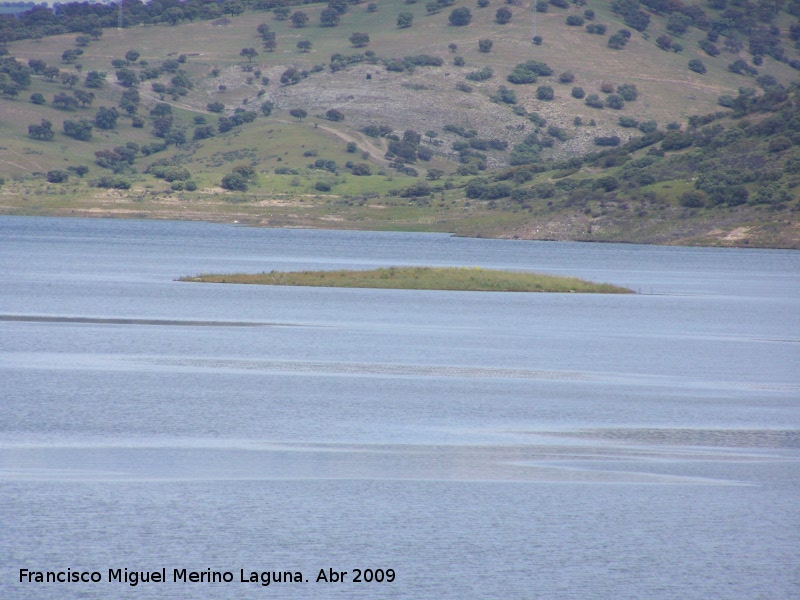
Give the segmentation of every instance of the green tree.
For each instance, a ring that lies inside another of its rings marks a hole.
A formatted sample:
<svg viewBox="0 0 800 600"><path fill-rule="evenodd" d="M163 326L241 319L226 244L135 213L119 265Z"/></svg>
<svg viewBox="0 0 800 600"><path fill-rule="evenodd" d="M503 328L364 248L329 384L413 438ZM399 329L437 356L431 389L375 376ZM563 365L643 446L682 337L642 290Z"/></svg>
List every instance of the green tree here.
<svg viewBox="0 0 800 600"><path fill-rule="evenodd" d="M140 101L140 96L138 90L134 89L130 89L123 92L119 105L129 116L136 114Z"/></svg>
<svg viewBox="0 0 800 600"><path fill-rule="evenodd" d="M310 51L312 47L312 42L307 40L303 40L298 42L297 42L296 46L301 52L306 53Z"/></svg>
<svg viewBox="0 0 800 600"><path fill-rule="evenodd" d="M284 85L292 85L298 83L302 77L299 70L295 67L291 67L286 69L281 76L281 83Z"/></svg>
<svg viewBox="0 0 800 600"><path fill-rule="evenodd" d="M208 111L216 113L222 113L225 109L225 105L218 101L208 103L206 107Z"/></svg>
<svg viewBox="0 0 800 600"><path fill-rule="evenodd" d="M86 75L84 84L86 88L98 89L104 86L106 77L106 73L102 72L94 71L89 71Z"/></svg>
<svg viewBox="0 0 800 600"><path fill-rule="evenodd" d="M479 51L483 53L489 53L493 46L493 41L490 39L480 39L478 42L479 47Z"/></svg>
<svg viewBox="0 0 800 600"><path fill-rule="evenodd" d="M78 102L80 102L82 107L85 107L93 102L95 95L93 92L88 92L80 89L76 89L73 93L74 96Z"/></svg>
<svg viewBox="0 0 800 600"><path fill-rule="evenodd" d="M67 86L71 88L79 82L79 76L73 73L63 73L60 78L62 84Z"/></svg>
<svg viewBox="0 0 800 600"><path fill-rule="evenodd" d="M42 119L40 124L32 124L28 126L28 134L31 138L43 140L52 140L54 136L54 132L52 128L52 123L48 120Z"/></svg>
<svg viewBox="0 0 800 600"><path fill-rule="evenodd" d="M274 9L273 13L275 20L282 21L286 20L289 16L291 9L285 6L279 6Z"/></svg>
<svg viewBox="0 0 800 600"><path fill-rule="evenodd" d="M300 108L296 108L289 111L291 116L295 118L299 121L307 117L307 111L303 109Z"/></svg>
<svg viewBox="0 0 800 600"><path fill-rule="evenodd" d="M340 18L340 13L336 9L332 8L323 9L320 15L320 21L321 25L325 26L334 27L339 24Z"/></svg>
<svg viewBox="0 0 800 600"><path fill-rule="evenodd" d="M68 181L69 176L68 172L61 170L52 170L47 172L46 178L49 183L64 183Z"/></svg>
<svg viewBox="0 0 800 600"><path fill-rule="evenodd" d="M413 14L409 12L403 12L398 15L397 22L397 28L408 28L412 26L413 20Z"/></svg>
<svg viewBox="0 0 800 600"><path fill-rule="evenodd" d="M308 15L302 11L295 11L291 16L291 21L294 27L299 28L305 27L309 20Z"/></svg>
<svg viewBox="0 0 800 600"><path fill-rule="evenodd" d="M500 8L496 11L496 22L500 24L505 24L509 22L512 18L513 14L511 10L504 6Z"/></svg>
<svg viewBox="0 0 800 600"><path fill-rule="evenodd" d="M554 89L550 86L539 86L536 91L536 95L537 99L544 101L548 101L553 100L554 96Z"/></svg>
<svg viewBox="0 0 800 600"><path fill-rule="evenodd" d="M76 98L65 93L59 92L54 95L52 103L55 107L65 110L69 110L77 108L78 102Z"/></svg>
<svg viewBox="0 0 800 600"><path fill-rule="evenodd" d="M370 42L370 38L367 33L359 32L354 32L349 38L350 43L355 47L362 47L367 46Z"/></svg>
<svg viewBox="0 0 800 600"><path fill-rule="evenodd" d="M88 120L84 119L77 120L77 121L68 119L63 122L63 129L65 134L78 140L83 141L89 141L92 137L93 126Z"/></svg>
<svg viewBox="0 0 800 600"><path fill-rule="evenodd" d="M689 69L700 74L704 74L708 71L704 64L699 59L693 59L688 62Z"/></svg>
<svg viewBox="0 0 800 600"><path fill-rule="evenodd" d="M56 76L57 78L60 74L59 68L52 66L47 66L42 72L43 76L47 78L49 81L53 81Z"/></svg>
<svg viewBox="0 0 800 600"><path fill-rule="evenodd" d="M130 69L124 68L116 71L116 77L119 83L124 87L128 87L128 88L136 86L139 82L139 78L136 72Z"/></svg>
<svg viewBox="0 0 800 600"><path fill-rule="evenodd" d="M34 74L41 74L47 67L46 63L42 60L38 59L31 59L27 62L29 67Z"/></svg>
<svg viewBox="0 0 800 600"><path fill-rule="evenodd" d="M341 121L345 119L345 115L340 111L332 108L327 111L325 116L328 120L336 122Z"/></svg>
<svg viewBox="0 0 800 600"><path fill-rule="evenodd" d="M32 94L30 98L31 102L34 104L41 105L46 103L46 100L43 94L37 92L33 94Z"/></svg>
<svg viewBox="0 0 800 600"><path fill-rule="evenodd" d="M140 53L136 50L131 50L127 51L125 55L125 58L128 63L134 63L139 59L140 55Z"/></svg>
<svg viewBox="0 0 800 600"><path fill-rule="evenodd" d="M247 191L248 187L246 178L236 172L225 175L222 180L221 185L224 189L232 191Z"/></svg>
<svg viewBox="0 0 800 600"><path fill-rule="evenodd" d="M450 24L454 26L466 26L470 24L472 17L471 12L468 8L464 7L460 7L453 10L450 14L448 19Z"/></svg>
<svg viewBox="0 0 800 600"><path fill-rule="evenodd" d="M240 56L246 57L250 63L259 53L253 48L242 48L240 52Z"/></svg>
<svg viewBox="0 0 800 600"><path fill-rule="evenodd" d="M99 107L94 119L94 125L100 129L109 130L115 129L119 115L116 109L112 107L109 109L103 106Z"/></svg>

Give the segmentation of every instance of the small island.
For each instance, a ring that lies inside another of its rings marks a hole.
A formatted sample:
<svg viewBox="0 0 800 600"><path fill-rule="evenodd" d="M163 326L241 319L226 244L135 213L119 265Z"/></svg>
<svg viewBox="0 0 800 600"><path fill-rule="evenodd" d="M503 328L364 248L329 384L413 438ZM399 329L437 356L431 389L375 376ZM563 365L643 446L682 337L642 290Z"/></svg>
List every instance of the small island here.
<svg viewBox="0 0 800 600"><path fill-rule="evenodd" d="M518 292L584 293L634 293L628 289L614 285L590 282L578 278L478 268L456 267L437 268L433 267L390 267L367 270L351 270L282 272L274 271L257 274L206 274L183 277L178 281L193 282L298 286L434 290L465 291Z"/></svg>

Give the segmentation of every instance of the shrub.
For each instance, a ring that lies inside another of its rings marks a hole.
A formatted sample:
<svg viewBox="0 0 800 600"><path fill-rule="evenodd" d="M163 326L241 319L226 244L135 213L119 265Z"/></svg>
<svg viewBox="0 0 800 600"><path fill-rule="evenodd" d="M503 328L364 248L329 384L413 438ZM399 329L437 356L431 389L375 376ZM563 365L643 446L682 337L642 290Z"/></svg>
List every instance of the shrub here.
<svg viewBox="0 0 800 600"><path fill-rule="evenodd" d="M247 191L248 188L247 183L247 179L240 173L233 172L224 176L220 185L225 189L233 191Z"/></svg>
<svg viewBox="0 0 800 600"><path fill-rule="evenodd" d="M507 78L508 81L515 84L529 84L537 82L537 76L548 76L552 75L552 69L546 64L542 62L532 60L516 65L511 74Z"/></svg>
<svg viewBox="0 0 800 600"><path fill-rule="evenodd" d="M780 152L789 148L792 146L792 142L788 137L782 136L775 136L769 143L768 147L770 152L774 152L775 153Z"/></svg>
<svg viewBox="0 0 800 600"><path fill-rule="evenodd" d="M465 75L466 79L473 81L483 81L488 79L493 76L493 71L490 67L486 66L481 69L477 71L473 71Z"/></svg>
<svg viewBox="0 0 800 600"><path fill-rule="evenodd" d="M636 100L638 96L638 92L637 88L635 84L624 84L617 87L617 93L626 101L630 102Z"/></svg>
<svg viewBox="0 0 800 600"><path fill-rule="evenodd" d="M583 26L585 21L583 17L576 15L571 15L566 18L566 25L571 26Z"/></svg>
<svg viewBox="0 0 800 600"><path fill-rule="evenodd" d="M646 134L653 133L657 130L657 123L653 120L648 120L650 121L641 122L638 127L639 131Z"/></svg>
<svg viewBox="0 0 800 600"><path fill-rule="evenodd" d="M509 89L504 86L500 86L496 94L492 95L491 99L496 102L500 102L508 104L516 104L517 102L516 91Z"/></svg>
<svg viewBox="0 0 800 600"><path fill-rule="evenodd" d="M413 14L409 12L403 12L398 15L397 22L397 28L408 28L412 26L413 20Z"/></svg>
<svg viewBox="0 0 800 600"><path fill-rule="evenodd" d="M621 110L624 106L624 101L621 95L615 94L609 94L606 99L606 106L615 110Z"/></svg>
<svg viewBox="0 0 800 600"><path fill-rule="evenodd" d="M513 15L511 10L506 7L502 7L496 11L496 19L497 23L502 24L506 24L511 20Z"/></svg>
<svg viewBox="0 0 800 600"><path fill-rule="evenodd" d="M587 24L586 29L587 33L601 35L605 35L608 27L604 24Z"/></svg>
<svg viewBox="0 0 800 600"><path fill-rule="evenodd" d="M708 71L706 67L699 59L693 59L688 62L689 69L700 74L704 74Z"/></svg>
<svg viewBox="0 0 800 600"><path fill-rule="evenodd" d="M332 108L328 110L325 114L326 119L336 122L341 121L345 119L345 115L340 111Z"/></svg>
<svg viewBox="0 0 800 600"><path fill-rule="evenodd" d="M695 190L686 192L679 197L679 204L684 207L691 208L702 208L705 204L705 194L700 191Z"/></svg>
<svg viewBox="0 0 800 600"><path fill-rule="evenodd" d="M46 178L49 183L62 183L67 182L69 176L68 172L61 170L52 170L47 172Z"/></svg>
<svg viewBox="0 0 800 600"><path fill-rule="evenodd" d="M537 99L544 101L548 101L553 100L554 96L554 91L552 87L548 86L540 86L537 88L536 95Z"/></svg>
<svg viewBox="0 0 800 600"><path fill-rule="evenodd" d="M94 186L100 188L123 189L130 189L131 183L129 180L121 176L113 175L104 175L94 182Z"/></svg>
<svg viewBox="0 0 800 600"><path fill-rule="evenodd" d="M566 84L571 83L573 82L575 78L574 74L568 71L563 73L559 76L559 82L562 83Z"/></svg>
<svg viewBox="0 0 800 600"><path fill-rule="evenodd" d="M480 39L478 43L479 47L479 51L483 53L489 53L493 46L493 41L490 39Z"/></svg>
<svg viewBox="0 0 800 600"><path fill-rule="evenodd" d="M619 146L621 139L617 136L599 136L594 138L595 145L602 146Z"/></svg>
<svg viewBox="0 0 800 600"><path fill-rule="evenodd" d="M314 189L318 191L325 192L327 192L331 190L331 185L328 183L323 181L319 181L314 184Z"/></svg>
<svg viewBox="0 0 800 600"><path fill-rule="evenodd" d="M579 99L583 99L585 96L585 92L582 87L577 87L577 86L572 88L571 94L573 98Z"/></svg>
<svg viewBox="0 0 800 600"><path fill-rule="evenodd" d="M604 108L603 100L596 94L591 94L586 97L585 102L587 106L600 109Z"/></svg>
<svg viewBox="0 0 800 600"><path fill-rule="evenodd" d="M470 24L472 17L471 12L468 8L462 7L453 10L450 14L448 19L450 24L454 26L465 26Z"/></svg>

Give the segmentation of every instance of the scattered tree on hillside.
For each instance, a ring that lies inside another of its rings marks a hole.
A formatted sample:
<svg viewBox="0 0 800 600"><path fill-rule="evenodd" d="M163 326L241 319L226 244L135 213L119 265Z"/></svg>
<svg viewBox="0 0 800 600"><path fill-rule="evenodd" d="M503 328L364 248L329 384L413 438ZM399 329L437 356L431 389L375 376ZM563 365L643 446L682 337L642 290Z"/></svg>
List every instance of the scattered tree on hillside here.
<svg viewBox="0 0 800 600"><path fill-rule="evenodd" d="M478 43L479 47L479 51L483 53L489 53L493 46L493 41L490 39L480 39Z"/></svg>
<svg viewBox="0 0 800 600"><path fill-rule="evenodd" d="M296 108L289 111L291 116L295 118L299 121L307 117L307 111L303 109L300 108Z"/></svg>
<svg viewBox="0 0 800 600"><path fill-rule="evenodd" d="M341 121L345 119L345 115L340 111L332 108L327 111L325 115L326 119L336 122Z"/></svg>
<svg viewBox="0 0 800 600"><path fill-rule="evenodd" d="M472 17L471 12L468 8L464 7L453 9L448 18L450 24L454 26L466 26L470 24Z"/></svg>
<svg viewBox="0 0 800 600"><path fill-rule="evenodd" d="M536 91L536 95L537 99L544 101L548 101L553 100L554 96L554 89L550 86L539 86Z"/></svg>
<svg viewBox="0 0 800 600"><path fill-rule="evenodd" d="M67 94L63 92L59 92L54 95L52 103L55 107L65 110L75 109L78 105L78 102L76 98Z"/></svg>
<svg viewBox="0 0 800 600"><path fill-rule="evenodd" d="M307 13L300 11L295 11L291 16L291 21L294 27L299 28L305 27L309 20Z"/></svg>
<svg viewBox="0 0 800 600"><path fill-rule="evenodd" d="M413 14L409 12L403 12L398 15L397 22L397 28L408 28L412 26L413 20Z"/></svg>
<svg viewBox="0 0 800 600"><path fill-rule="evenodd" d="M136 72L130 69L124 68L116 71L116 76L119 83L124 87L128 87L128 88L136 86L139 82L139 78Z"/></svg>
<svg viewBox="0 0 800 600"><path fill-rule="evenodd" d="M688 62L689 69L700 74L704 74L707 72L707 68L705 66L701 61L697 59L693 59Z"/></svg>
<svg viewBox="0 0 800 600"><path fill-rule="evenodd" d="M42 72L43 76L49 80L49 81L53 81L56 76L57 78L60 74L59 68L52 66L47 66Z"/></svg>
<svg viewBox="0 0 800 600"><path fill-rule="evenodd" d="M348 38L351 44L356 47L362 47L367 46L370 42L370 38L367 33L359 32L355 32Z"/></svg>
<svg viewBox="0 0 800 600"><path fill-rule="evenodd" d="M336 9L332 8L326 8L321 12L320 17L320 21L321 25L325 26L334 27L339 24L340 18L340 13Z"/></svg>
<svg viewBox="0 0 800 600"><path fill-rule="evenodd" d="M63 129L65 134L78 140L83 141L91 140L93 127L91 123L85 119L81 119L76 121L72 120L65 120L63 123Z"/></svg>
<svg viewBox="0 0 800 600"><path fill-rule="evenodd" d="M93 122L99 129L110 130L115 129L119 115L116 109L112 107L111 109L101 106L98 110Z"/></svg>
<svg viewBox="0 0 800 600"><path fill-rule="evenodd" d="M276 36L275 32L268 32L263 39L263 46L266 51L271 52L275 50L277 45Z"/></svg>
<svg viewBox="0 0 800 600"><path fill-rule="evenodd" d="M28 134L31 138L43 140L52 140L54 136L54 132L52 128L52 122L48 120L42 119L40 124L32 124L28 126Z"/></svg>
<svg viewBox="0 0 800 600"><path fill-rule="evenodd" d="M513 14L511 10L504 6L498 9L496 13L496 22L500 24L505 24L509 22L512 18Z"/></svg>
<svg viewBox="0 0 800 600"><path fill-rule="evenodd" d="M140 53L136 50L133 49L126 52L125 57L126 61L130 64L130 63L134 63L139 59L140 55Z"/></svg>
<svg viewBox="0 0 800 600"><path fill-rule="evenodd" d="M71 88L79 82L79 76L73 73L62 73L60 79L62 84L67 86Z"/></svg>
<svg viewBox="0 0 800 600"><path fill-rule="evenodd" d="M292 85L298 83L302 77L299 70L295 67L291 67L286 69L282 75L280 80L283 85Z"/></svg>
<svg viewBox="0 0 800 600"><path fill-rule="evenodd" d="M242 48L240 52L240 56L246 57L250 63L259 53L253 48Z"/></svg>
<svg viewBox="0 0 800 600"><path fill-rule="evenodd" d="M302 41L297 42L296 46L301 52L306 53L310 51L312 47L312 42L307 40L300 40Z"/></svg>
<svg viewBox="0 0 800 600"><path fill-rule="evenodd" d="M85 107L93 102L95 95L93 92L88 92L84 90L78 89L73 92L74 96L78 102L80 102L82 107Z"/></svg>
<svg viewBox="0 0 800 600"><path fill-rule="evenodd" d="M86 88L98 89L104 86L106 77L106 73L102 72L94 71L89 71L86 76L84 84Z"/></svg>

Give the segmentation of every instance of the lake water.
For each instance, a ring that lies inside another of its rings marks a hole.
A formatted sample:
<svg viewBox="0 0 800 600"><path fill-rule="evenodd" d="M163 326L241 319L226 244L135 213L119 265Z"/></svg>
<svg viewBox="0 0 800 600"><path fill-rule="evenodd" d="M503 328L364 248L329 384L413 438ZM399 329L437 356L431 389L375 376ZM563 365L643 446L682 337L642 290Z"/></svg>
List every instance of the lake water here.
<svg viewBox="0 0 800 600"><path fill-rule="evenodd" d="M0 598L403 598L800 599L800 253L793 251L710 249L464 239L435 234L271 230L198 223L0 217ZM482 266L571 275L633 287L636 295L520 294L301 288L180 283L176 277L204 272L361 268L404 264ZM20 570L99 573L100 582L20 583ZM109 583L109 570L165 572L166 582ZM174 582L174 570L231 573L232 582ZM240 578L275 571L302 572L302 582L243 583ZM330 570L347 573L341 582L316 581ZM355 582L356 569L383 580Z"/></svg>

